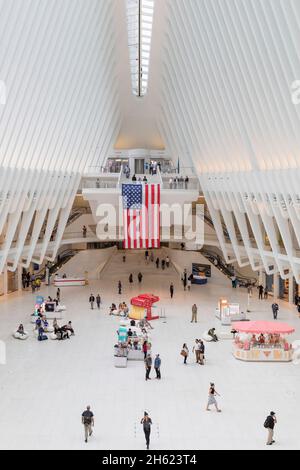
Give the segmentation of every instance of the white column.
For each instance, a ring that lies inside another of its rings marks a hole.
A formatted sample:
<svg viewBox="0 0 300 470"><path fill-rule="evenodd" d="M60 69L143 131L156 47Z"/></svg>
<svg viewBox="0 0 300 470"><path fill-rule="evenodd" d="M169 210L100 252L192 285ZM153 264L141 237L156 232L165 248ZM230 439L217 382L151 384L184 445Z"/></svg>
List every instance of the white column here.
<svg viewBox="0 0 300 470"><path fill-rule="evenodd" d="M265 275L263 274L265 274L264 270L261 269L259 272L259 285L263 285L265 288L266 280Z"/></svg>
<svg viewBox="0 0 300 470"><path fill-rule="evenodd" d="M19 264L17 270L17 287L18 291L22 291L22 268Z"/></svg>
<svg viewBox="0 0 300 470"><path fill-rule="evenodd" d="M5 266L3 273L3 291L4 295L7 295L8 293L8 276L7 267Z"/></svg>
<svg viewBox="0 0 300 470"><path fill-rule="evenodd" d="M275 273L274 276L274 299L278 299L279 295L279 277L278 273Z"/></svg>
<svg viewBox="0 0 300 470"><path fill-rule="evenodd" d="M294 278L292 273L290 273L289 280L289 303L293 304L294 302Z"/></svg>

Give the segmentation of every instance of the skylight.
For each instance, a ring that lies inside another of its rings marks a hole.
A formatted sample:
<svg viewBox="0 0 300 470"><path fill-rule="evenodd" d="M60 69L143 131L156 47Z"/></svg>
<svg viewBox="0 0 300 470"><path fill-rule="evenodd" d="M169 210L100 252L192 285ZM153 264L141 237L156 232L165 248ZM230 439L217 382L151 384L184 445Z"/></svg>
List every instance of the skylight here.
<svg viewBox="0 0 300 470"><path fill-rule="evenodd" d="M135 96L142 97L146 95L148 88L149 70L151 46L152 30L154 7L154 0L126 0L127 10L128 38L130 61L130 66L132 82L132 91Z"/></svg>

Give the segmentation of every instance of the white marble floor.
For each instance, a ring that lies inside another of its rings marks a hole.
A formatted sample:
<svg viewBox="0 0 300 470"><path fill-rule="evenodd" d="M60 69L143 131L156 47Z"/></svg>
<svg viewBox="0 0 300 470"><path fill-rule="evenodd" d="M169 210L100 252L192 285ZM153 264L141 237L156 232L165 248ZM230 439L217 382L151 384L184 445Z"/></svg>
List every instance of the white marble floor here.
<svg viewBox="0 0 300 470"><path fill-rule="evenodd" d="M183 366L180 352L183 342L187 342L191 350L195 338L200 336L206 328L219 325L213 314L218 298L224 295L246 307L245 291L232 291L227 282L222 286L211 282L206 288L193 286L192 292L183 292L178 274L172 270L162 273L153 266L145 267L142 255L130 255L124 266L118 253L107 267L102 280L83 288L70 288L62 291L62 299L68 309L65 320L72 320L77 334L71 341L38 343L32 336L27 342L17 342L10 334L21 321L30 330L29 318L34 302L32 293L18 294L0 300L0 340L5 341L7 348L7 366L0 366L0 449L145 449L144 438L139 421L146 409L153 419L152 449L299 449L300 445L300 368L290 364L241 363L231 356L231 341L225 341L207 345L207 363L204 368L194 364L191 357L189 366ZM107 307L113 301L119 301L116 285L119 278L127 285L121 300L129 301L130 297L142 292L153 292L161 297L160 305L166 309L167 321L157 320L153 333L154 353L160 353L162 358L162 381L145 382L143 363L130 363L126 370L115 369L113 365L113 347L118 320L107 315ZM84 444L80 413L89 403L96 416L95 435L88 444ZM272 410L277 411L279 423L276 432L276 446L269 448L265 447L266 435L263 423L267 413ZM214 381L220 394L221 414L205 412L209 381ZM271 301L259 301L255 299L252 303L251 319L271 319ZM297 327L294 339L300 339L300 321L292 307L282 302L279 318ZM102 294L104 305L100 311L89 309L88 298L91 292ZM129 288L127 280L130 272L137 274L140 268L145 275L143 286ZM199 324L190 324L191 306L195 301L199 306ZM169 300L169 285L171 278L176 286L174 301ZM43 295L55 294L55 288L43 288Z"/></svg>

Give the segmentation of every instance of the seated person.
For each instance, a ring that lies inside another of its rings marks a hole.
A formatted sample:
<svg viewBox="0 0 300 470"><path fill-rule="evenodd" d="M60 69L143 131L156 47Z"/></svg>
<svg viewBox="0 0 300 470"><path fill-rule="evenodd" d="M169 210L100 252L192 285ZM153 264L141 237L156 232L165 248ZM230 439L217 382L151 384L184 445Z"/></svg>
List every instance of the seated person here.
<svg viewBox="0 0 300 470"><path fill-rule="evenodd" d="M48 338L45 334L45 332L42 326L40 326L38 330L38 341L43 341L48 339Z"/></svg>
<svg viewBox="0 0 300 470"><path fill-rule="evenodd" d="M23 336L25 336L26 333L25 333L23 324L20 324L18 328L17 333Z"/></svg>
<svg viewBox="0 0 300 470"><path fill-rule="evenodd" d="M216 331L215 328L211 328L208 332L208 335L211 336L212 340L212 341L217 342L218 342L218 338L215 332Z"/></svg>
<svg viewBox="0 0 300 470"><path fill-rule="evenodd" d="M57 338L58 340L62 340L69 339L69 331L67 329L66 325L62 326L64 327L59 328L56 334L57 334Z"/></svg>
<svg viewBox="0 0 300 470"><path fill-rule="evenodd" d="M265 338L263 334L264 333L261 333L258 339L259 344L265 344Z"/></svg>
<svg viewBox="0 0 300 470"><path fill-rule="evenodd" d="M73 328L72 323L70 320L66 326L66 330L70 331L72 336L75 336L75 333Z"/></svg>
<svg viewBox="0 0 300 470"><path fill-rule="evenodd" d="M112 315L116 313L117 309L116 304L112 303L111 307L110 308L110 313L108 314Z"/></svg>
<svg viewBox="0 0 300 470"><path fill-rule="evenodd" d="M40 319L39 317L36 321L36 325L35 329L37 330L41 327L42 323L41 317Z"/></svg>
<svg viewBox="0 0 300 470"><path fill-rule="evenodd" d="M48 300L48 302L52 302L53 301L51 297L49 295Z"/></svg>
<svg viewBox="0 0 300 470"><path fill-rule="evenodd" d="M133 335L133 333L131 329L132 328L129 328L128 332L128 336L130 339Z"/></svg>

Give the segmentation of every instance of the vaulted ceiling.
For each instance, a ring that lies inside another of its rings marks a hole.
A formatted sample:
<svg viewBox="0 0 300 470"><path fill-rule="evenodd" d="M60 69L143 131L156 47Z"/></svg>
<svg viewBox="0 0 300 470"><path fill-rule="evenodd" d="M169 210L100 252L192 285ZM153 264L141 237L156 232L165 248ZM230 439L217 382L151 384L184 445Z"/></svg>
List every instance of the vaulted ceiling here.
<svg viewBox="0 0 300 470"><path fill-rule="evenodd" d="M161 45L163 53L161 76L161 126L165 140L174 153L185 156L193 162L199 173L259 169L274 169L300 165L300 105L296 107L292 100L292 83L300 78L300 0L166 0L167 16L164 41Z"/></svg>
<svg viewBox="0 0 300 470"><path fill-rule="evenodd" d="M294 0L155 0L148 94L144 99L138 99L132 95L126 17L126 0L1 0L0 5L0 78L7 86L7 103L0 107L0 165L7 166L81 171L85 168L101 164L112 147L144 147L162 148L166 145L171 155L195 166L199 172L277 168L299 163L300 133L300 107L293 104L291 97L291 84L300 77L300 1Z"/></svg>

